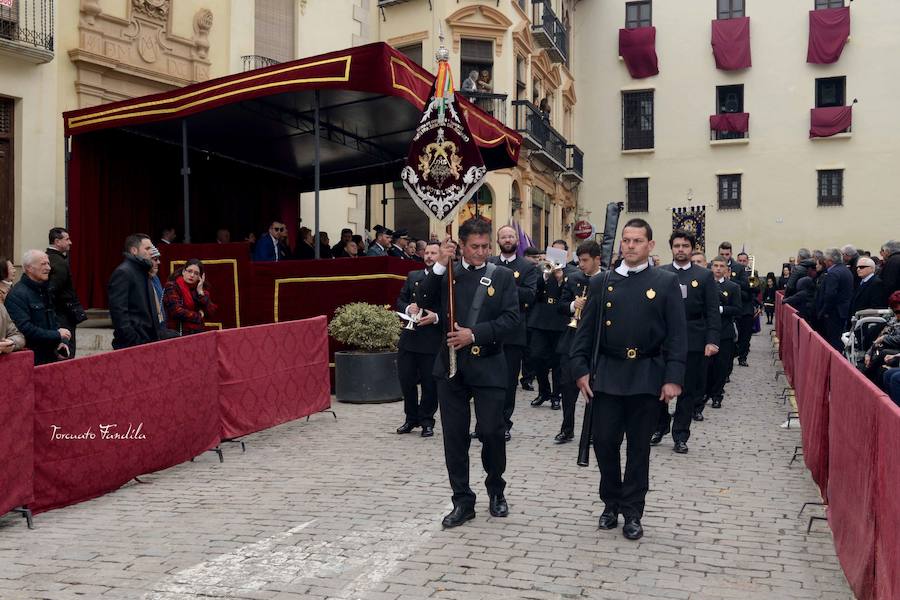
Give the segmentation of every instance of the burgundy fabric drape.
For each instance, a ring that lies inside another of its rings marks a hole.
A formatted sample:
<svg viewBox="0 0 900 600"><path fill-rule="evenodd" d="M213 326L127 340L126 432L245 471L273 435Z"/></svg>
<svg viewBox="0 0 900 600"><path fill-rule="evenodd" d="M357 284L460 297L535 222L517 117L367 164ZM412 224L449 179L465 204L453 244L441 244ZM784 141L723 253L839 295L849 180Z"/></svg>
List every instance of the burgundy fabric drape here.
<svg viewBox="0 0 900 600"><path fill-rule="evenodd" d="M750 17L728 19L718 19L712 21L712 29L711 42L717 68L723 70L739 70L751 67L750 24Z"/></svg>
<svg viewBox="0 0 900 600"><path fill-rule="evenodd" d="M186 461L219 443L220 426L217 396L216 333L206 333L34 368L35 407L33 417L34 453L34 511L39 512L86 500L113 491L137 475L154 472ZM123 434L126 439L114 438L114 434ZM105 436L103 426L112 426Z"/></svg>
<svg viewBox="0 0 900 600"><path fill-rule="evenodd" d="M0 402L0 481L0 517L13 508L31 503L33 491L33 421L34 399L32 376L34 371L33 354L29 351L22 351L0 356L0 380L3 386L3 398Z"/></svg>
<svg viewBox="0 0 900 600"><path fill-rule="evenodd" d="M786 310L785 319L785 325L783 331L783 337L779 347L780 357L784 367L785 376L789 384L794 385L795 365L795 351L797 331L797 326L799 317L796 311L790 311Z"/></svg>
<svg viewBox="0 0 900 600"><path fill-rule="evenodd" d="M830 64L838 61L851 31L850 7L813 10L809 12L809 34L807 62L815 64Z"/></svg>
<svg viewBox="0 0 900 600"><path fill-rule="evenodd" d="M800 349L796 393L800 419L805 463L818 487L823 498L827 501L829 437L828 433L829 417L830 368L833 360L844 360L841 356L803 321L801 321L799 339Z"/></svg>
<svg viewBox="0 0 900 600"><path fill-rule="evenodd" d="M719 132L735 132L746 133L749 129L749 113L720 113L722 114L711 115L709 119L710 125L710 129Z"/></svg>
<svg viewBox="0 0 900 600"><path fill-rule="evenodd" d="M632 78L639 79L650 77L659 74L657 53L655 47L656 27L642 27L640 28L619 30L619 54L623 59Z"/></svg>
<svg viewBox="0 0 900 600"><path fill-rule="evenodd" d="M876 587L880 598L900 598L900 517L900 446L900 409L886 398L881 396L878 403L877 465L875 502L874 511L877 517L875 556L876 566Z"/></svg>
<svg viewBox="0 0 900 600"><path fill-rule="evenodd" d="M829 405L829 440L828 504L827 517L832 530L835 548L844 573L856 597L861 599L874 598L875 560L875 546L877 526L877 514L873 520L872 511L875 495L877 428L877 399L885 395L846 360L832 360L830 368L831 391Z"/></svg>
<svg viewBox="0 0 900 600"><path fill-rule="evenodd" d="M810 138L819 137L829 137L845 131L852 126L852 106L848 106L815 108L811 109L811 117Z"/></svg>
<svg viewBox="0 0 900 600"><path fill-rule="evenodd" d="M329 367L327 320L323 316L313 319L245 328L216 333L219 378L218 395L221 417L221 437L235 438L328 409L330 405Z"/></svg>

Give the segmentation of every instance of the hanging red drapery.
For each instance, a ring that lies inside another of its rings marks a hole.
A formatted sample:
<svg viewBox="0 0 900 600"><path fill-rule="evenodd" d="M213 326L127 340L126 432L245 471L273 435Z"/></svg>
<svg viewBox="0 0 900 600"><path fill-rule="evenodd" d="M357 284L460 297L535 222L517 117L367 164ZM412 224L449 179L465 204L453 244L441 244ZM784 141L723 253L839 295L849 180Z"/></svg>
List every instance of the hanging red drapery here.
<svg viewBox="0 0 900 600"><path fill-rule="evenodd" d="M657 53L655 49L656 27L642 27L633 29L619 29L619 54L623 59L632 78L639 79L650 77L659 74Z"/></svg>
<svg viewBox="0 0 900 600"><path fill-rule="evenodd" d="M751 67L750 30L750 17L712 20L712 35L711 42L717 68L723 70L738 70Z"/></svg>
<svg viewBox="0 0 900 600"><path fill-rule="evenodd" d="M845 44L850 34L850 7L809 11L809 34L807 62L815 64L831 64L837 62L841 55Z"/></svg>
<svg viewBox="0 0 900 600"><path fill-rule="evenodd" d="M723 113L709 116L710 129L719 132L732 132L745 133L749 131L749 113Z"/></svg>
<svg viewBox="0 0 900 600"><path fill-rule="evenodd" d="M852 123L852 106L839 106L837 107L828 107L811 109L811 119L810 138L821 137L829 137L845 131L851 127Z"/></svg>

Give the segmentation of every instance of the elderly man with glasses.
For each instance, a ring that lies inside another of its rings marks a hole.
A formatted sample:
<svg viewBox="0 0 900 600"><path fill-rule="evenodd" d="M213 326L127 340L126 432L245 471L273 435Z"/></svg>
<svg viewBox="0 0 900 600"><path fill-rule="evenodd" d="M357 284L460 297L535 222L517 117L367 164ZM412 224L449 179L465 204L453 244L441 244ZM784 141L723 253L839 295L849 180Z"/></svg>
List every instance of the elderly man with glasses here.
<svg viewBox="0 0 900 600"><path fill-rule="evenodd" d="M865 256L859 256L856 267L856 274L860 281L859 285L855 291L851 302L850 317L862 310L877 308L885 308L887 304L887 298L882 280L875 273L875 264L872 258Z"/></svg>

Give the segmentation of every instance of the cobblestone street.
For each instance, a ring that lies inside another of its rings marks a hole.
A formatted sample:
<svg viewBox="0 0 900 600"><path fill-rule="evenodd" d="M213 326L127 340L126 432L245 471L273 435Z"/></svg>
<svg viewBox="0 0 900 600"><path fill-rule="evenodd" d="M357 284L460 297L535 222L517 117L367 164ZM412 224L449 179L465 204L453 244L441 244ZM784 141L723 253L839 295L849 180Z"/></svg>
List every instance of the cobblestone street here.
<svg viewBox="0 0 900 600"><path fill-rule="evenodd" d="M754 337L749 368L735 367L722 410L706 409L707 421L694 424L688 455L673 454L671 437L653 450L644 539L629 543L618 530L599 531L598 473L593 455L590 469L576 467L577 444L553 445L562 413L528 405L535 394L520 392L508 451L507 492L511 514L506 520L489 517L477 442L472 449L473 488L479 494L476 520L456 529L441 531L440 519L451 507L439 424L434 439L392 433L403 421L401 403L369 406L335 404L338 421L323 413L248 437L244 455L238 445L226 444L223 465L212 452L95 500L36 516L36 529L29 532L20 516L0 518L0 598L95 598L171 600L202 598L299 599L336 598L386 600L422 598L547 598L785 599L794 598L839 599L852 598L836 558L827 524L817 521L807 536L807 514L822 515L821 507L796 516L802 503L820 498L801 462L788 467L800 430L779 428L787 412L778 395L784 384L773 381L768 328Z"/></svg>

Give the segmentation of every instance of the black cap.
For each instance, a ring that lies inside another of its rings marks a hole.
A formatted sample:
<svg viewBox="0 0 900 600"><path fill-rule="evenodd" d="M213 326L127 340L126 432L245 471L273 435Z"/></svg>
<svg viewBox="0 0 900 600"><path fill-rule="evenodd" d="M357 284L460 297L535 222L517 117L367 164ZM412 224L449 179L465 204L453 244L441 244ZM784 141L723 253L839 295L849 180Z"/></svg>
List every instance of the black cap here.
<svg viewBox="0 0 900 600"><path fill-rule="evenodd" d="M524 252L526 256L538 256L542 253L541 252L538 248L531 246L527 248L526 248Z"/></svg>
<svg viewBox="0 0 900 600"><path fill-rule="evenodd" d="M401 229L394 232L393 235L396 238L408 237L408 230L406 229Z"/></svg>

